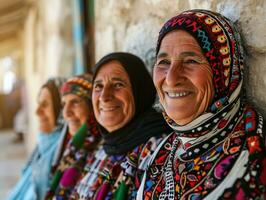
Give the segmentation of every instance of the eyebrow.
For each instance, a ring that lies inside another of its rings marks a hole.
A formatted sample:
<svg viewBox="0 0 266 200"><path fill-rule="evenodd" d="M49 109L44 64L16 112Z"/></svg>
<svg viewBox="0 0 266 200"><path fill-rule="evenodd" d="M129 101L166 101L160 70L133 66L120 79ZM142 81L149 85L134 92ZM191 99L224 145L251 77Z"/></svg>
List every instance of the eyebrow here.
<svg viewBox="0 0 266 200"><path fill-rule="evenodd" d="M169 55L167 53L163 52L159 52L157 56L157 60L159 58L167 57Z"/></svg>
<svg viewBox="0 0 266 200"><path fill-rule="evenodd" d="M125 81L125 80L118 77L114 77L110 79L113 81L120 81L126 84L128 83ZM104 81L100 80L97 80L93 82L95 83L93 84L97 83L101 83Z"/></svg>
<svg viewBox="0 0 266 200"><path fill-rule="evenodd" d="M201 56L196 53L191 51L187 51L185 52L180 53L179 57L180 55L182 57L187 56L196 56L200 57ZM157 56L157 60L159 58L163 58L168 57L168 54L165 52L160 52Z"/></svg>

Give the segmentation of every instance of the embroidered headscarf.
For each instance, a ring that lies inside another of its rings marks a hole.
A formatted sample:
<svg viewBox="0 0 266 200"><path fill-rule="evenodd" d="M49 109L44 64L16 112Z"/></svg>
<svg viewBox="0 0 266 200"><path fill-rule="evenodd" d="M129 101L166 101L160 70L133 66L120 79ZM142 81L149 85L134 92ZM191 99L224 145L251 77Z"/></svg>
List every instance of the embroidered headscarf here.
<svg viewBox="0 0 266 200"><path fill-rule="evenodd" d="M92 83L91 85L92 79L92 75L90 74L84 74L82 75L78 75L68 79L63 85L61 88L61 92L62 96L69 94L74 94L80 97L85 100L88 104L91 104L91 99Z"/></svg>
<svg viewBox="0 0 266 200"><path fill-rule="evenodd" d="M251 107L245 104L241 97L241 92L243 80L244 56L243 47L241 43L240 35L231 21L220 14L211 11L195 9L183 12L167 21L162 28L159 34L156 51L158 55L161 43L166 34L174 30L184 30L193 36L197 41L210 65L213 75L213 82L215 90L215 95L212 103L206 112L184 126L179 126L165 114L166 120L175 132L168 137L158 148L151 161L146 180L142 181L142 188L139 192L139 197L143 195L150 198L156 196L160 199L191 199L195 198L200 199L204 198L215 199L219 198L238 199L243 199L247 197L260 197L265 190L261 176L264 167L258 167L258 163L262 164L262 156L265 149L263 131L263 117ZM256 175L252 175L255 171Z"/></svg>
<svg viewBox="0 0 266 200"><path fill-rule="evenodd" d="M233 92L236 93L235 96L239 95L243 79L243 70L244 56L243 47L241 43L240 35L232 24L233 24L230 20L220 15L220 14L208 11L198 10L184 12L181 14L172 18L165 23L159 34L156 50L156 54L158 54L162 40L166 34L174 30L183 30L191 34L196 39L211 67L213 74L213 81L215 89L215 103L211 106L212 111L222 108L228 101Z"/></svg>

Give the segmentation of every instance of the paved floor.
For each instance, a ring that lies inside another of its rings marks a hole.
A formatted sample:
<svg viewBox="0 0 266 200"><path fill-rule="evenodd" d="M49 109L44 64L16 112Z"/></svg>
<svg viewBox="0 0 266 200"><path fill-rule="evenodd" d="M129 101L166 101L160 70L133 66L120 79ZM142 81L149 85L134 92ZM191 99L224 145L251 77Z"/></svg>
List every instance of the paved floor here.
<svg viewBox="0 0 266 200"><path fill-rule="evenodd" d="M17 144L15 144L11 142L14 135L11 130L0 130L0 200L4 200L8 192L14 185L18 179L20 174L20 172L25 162L27 156L26 153L26 149L23 143Z"/></svg>

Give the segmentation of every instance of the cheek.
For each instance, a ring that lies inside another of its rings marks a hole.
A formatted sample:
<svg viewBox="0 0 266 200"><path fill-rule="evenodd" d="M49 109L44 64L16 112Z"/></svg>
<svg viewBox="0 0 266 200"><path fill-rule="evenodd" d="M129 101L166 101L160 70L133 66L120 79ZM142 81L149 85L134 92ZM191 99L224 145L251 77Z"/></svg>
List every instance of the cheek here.
<svg viewBox="0 0 266 200"><path fill-rule="evenodd" d="M161 86L163 81L165 78L165 73L161 71L160 70L155 68L153 72L153 81L158 93L160 93Z"/></svg>
<svg viewBox="0 0 266 200"><path fill-rule="evenodd" d="M190 73L187 73L186 77L188 77L193 84L199 91L203 91L205 90L212 85L212 76L207 72L209 71L202 70L200 71L194 71L196 72L191 71Z"/></svg>
<svg viewBox="0 0 266 200"><path fill-rule="evenodd" d="M158 83L160 79L161 75L157 69L156 71L156 67L153 71L153 81L155 86L157 86Z"/></svg>
<svg viewBox="0 0 266 200"><path fill-rule="evenodd" d="M99 97L100 95L97 93L93 92L92 97L92 104L94 112L97 112L98 111Z"/></svg>
<svg viewBox="0 0 266 200"><path fill-rule="evenodd" d="M78 116L78 118L79 118L81 122L86 122L88 115L89 115L88 108L85 108L81 109L78 111L76 116Z"/></svg>
<svg viewBox="0 0 266 200"><path fill-rule="evenodd" d="M93 105L96 104L97 100L99 95L94 91L93 93L92 91L92 103Z"/></svg>
<svg viewBox="0 0 266 200"><path fill-rule="evenodd" d="M124 115L129 116L127 117L131 117L134 114L135 110L134 98L132 94L129 91L127 94L123 95L124 111Z"/></svg>
<svg viewBox="0 0 266 200"><path fill-rule="evenodd" d="M50 119L51 122L54 126L56 124L56 120L55 117L54 112L55 111L51 110L51 114Z"/></svg>
<svg viewBox="0 0 266 200"><path fill-rule="evenodd" d="M213 97L214 93L214 91L212 79L212 75L207 72L204 72L200 74L197 74L197 76L195 76L194 80L192 80L193 83L196 88L197 88L198 92L198 98L200 102L201 100L204 105L205 103L205 108L210 103Z"/></svg>
<svg viewBox="0 0 266 200"><path fill-rule="evenodd" d="M72 113L74 112L70 109L66 107L68 106L65 106L62 111L63 114L63 118L66 119L67 119L67 118L69 114L67 113Z"/></svg>
<svg viewBox="0 0 266 200"><path fill-rule="evenodd" d="M64 108L63 107L62 113L64 121L65 120L67 116L66 117L66 112Z"/></svg>

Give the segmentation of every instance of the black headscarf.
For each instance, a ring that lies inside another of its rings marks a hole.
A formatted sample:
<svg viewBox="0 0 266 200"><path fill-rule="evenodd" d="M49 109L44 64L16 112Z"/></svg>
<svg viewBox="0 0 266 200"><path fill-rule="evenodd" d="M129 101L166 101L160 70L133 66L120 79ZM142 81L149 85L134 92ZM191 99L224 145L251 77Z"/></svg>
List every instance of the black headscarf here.
<svg viewBox="0 0 266 200"><path fill-rule="evenodd" d="M100 68L105 64L111 61L115 60L120 62L127 73L129 77L131 84L132 87L135 104L135 116L137 116L141 113L150 108L153 104L155 100L156 96L156 90L153 83L152 79L143 61L138 57L134 55L129 53L120 52L117 52L106 55L96 64L94 70L93 82Z"/></svg>
<svg viewBox="0 0 266 200"><path fill-rule="evenodd" d="M168 133L171 131L164 120L161 113L156 112L152 107L155 101L156 95L156 90L153 84L152 79L142 60L138 57L132 54L128 53L120 52L115 52L117 53L112 53L105 56L98 62L93 70L94 73L93 78L93 82L98 72L103 65L109 62L114 60L120 62L122 66L128 74L131 84L134 98L135 108L135 115L132 120L123 127L111 133L110 134L107 130L100 126L100 129L104 139L104 149L107 154L121 154L125 153L148 140L150 137L162 135L164 133Z"/></svg>

